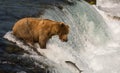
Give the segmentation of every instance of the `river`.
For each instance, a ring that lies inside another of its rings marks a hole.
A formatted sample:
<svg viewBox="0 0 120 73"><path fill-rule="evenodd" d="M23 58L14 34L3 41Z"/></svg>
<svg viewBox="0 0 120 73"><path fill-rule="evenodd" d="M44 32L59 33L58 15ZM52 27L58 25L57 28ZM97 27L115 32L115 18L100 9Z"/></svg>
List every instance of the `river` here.
<svg viewBox="0 0 120 73"><path fill-rule="evenodd" d="M108 26L103 18L97 10L92 6L85 2L81 0L50 0L38 1L40 0L32 1L34 0L26 1L22 0L18 1L14 0L7 1L3 0L0 0L0 23L1 21L0 28L0 54L1 63L0 67L1 71L4 71L14 73L79 73L81 69L83 73L112 73L117 72L115 73L119 72L119 69L117 68L117 71L113 71L111 72L111 68L114 69L112 68L120 67L118 64L119 60L120 59L116 57L119 57L119 44L114 41L113 38L110 27ZM23 44L23 42L12 35L11 36L11 31L12 27L17 20L24 17L28 17L45 18L63 22L69 25L70 27L70 32L68 37L69 39L67 43L62 42L57 38L59 37L55 36L51 39L49 41L47 45L47 49L40 49L36 43L36 47L43 56L40 56L35 53L29 46ZM111 59L115 59L117 63L113 64ZM109 66L113 66L115 67L107 67Z"/></svg>

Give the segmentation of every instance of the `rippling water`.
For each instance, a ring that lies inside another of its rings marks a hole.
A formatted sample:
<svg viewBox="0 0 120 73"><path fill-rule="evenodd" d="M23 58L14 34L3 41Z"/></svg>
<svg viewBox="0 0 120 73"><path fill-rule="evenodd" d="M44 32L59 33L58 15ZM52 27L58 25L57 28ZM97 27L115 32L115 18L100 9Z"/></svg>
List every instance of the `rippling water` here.
<svg viewBox="0 0 120 73"><path fill-rule="evenodd" d="M106 46L110 40L111 39L109 29L103 19L95 9L91 6L86 3L87 2L76 0L70 0L69 2L66 0L58 0L32 1L34 0L28 1L23 1L25 0L18 1L14 0L8 1L1 0L0 3L0 16L1 14L0 20L1 24L0 25L0 50L1 58L0 56L1 61L0 70L15 72L22 72L22 71L26 73L39 73L42 71L43 73L47 72L48 73L79 73L79 70L81 70L85 73L97 73L101 72L104 73L103 71L99 71L103 69L103 66L99 66L99 61L97 60L101 58L97 59L98 55L109 53L110 53L110 51L106 51ZM47 49L44 50L39 48L37 43L36 46L35 46L43 56L40 56L35 53L29 46L25 45L21 41L17 39L9 32L14 24L18 19L25 17L31 17L46 18L64 22L70 26L69 42L65 43L64 43L59 40L57 36L55 36L51 39L50 40L47 45ZM3 39L3 36L6 34L5 38L9 39L7 40ZM7 41L9 40L13 41L11 42ZM19 46L20 47L22 48L20 48L16 47ZM15 43L18 45L16 46ZM16 42L14 43L12 43L12 42Z"/></svg>

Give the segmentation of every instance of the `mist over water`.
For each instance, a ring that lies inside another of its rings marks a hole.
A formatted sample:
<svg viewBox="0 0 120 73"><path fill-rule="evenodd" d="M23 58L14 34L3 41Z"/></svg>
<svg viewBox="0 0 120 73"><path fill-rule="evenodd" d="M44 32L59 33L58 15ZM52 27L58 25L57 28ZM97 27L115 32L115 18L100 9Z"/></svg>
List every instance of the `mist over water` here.
<svg viewBox="0 0 120 73"><path fill-rule="evenodd" d="M43 1L43 6L39 9L44 10L41 14L36 17L41 18L45 18L63 22L70 26L70 31L69 38L67 43L63 42L61 42L57 36L52 37L47 44L47 49L40 49L38 44L36 42L35 46L43 56L42 57L38 55L28 46L23 44L23 42L19 40L12 35L11 36L11 32L7 32L4 37L5 38L11 41L17 43L15 44L29 53L24 53L21 55L13 54L15 55L9 54L3 54L3 57L7 57L10 61L15 62L20 60L21 62L22 60L22 64L25 63L31 64L32 67L35 63L35 66L38 66L38 68L41 68L41 62L44 67L44 65L48 65L47 70L51 73L79 73L79 71L76 67L76 66L81 70L84 72L82 73L119 73L120 71L119 66L120 68L119 60L120 62L119 55L119 47L120 49L119 43L114 40L115 36L114 38L113 32L111 32L111 29L107 23L106 25L106 23L101 15L91 6L85 2L83 1L77 1L67 2L67 0L62 1L56 0L49 0L51 4L50 4L46 1L47 0ZM75 67L74 65L70 63L66 63L66 61L69 61L75 64L76 65ZM44 4L49 4L46 8L44 5ZM27 71L25 70L21 69L25 72ZM44 7L47 9L42 9L44 8ZM12 57L13 59L13 60L11 59Z"/></svg>

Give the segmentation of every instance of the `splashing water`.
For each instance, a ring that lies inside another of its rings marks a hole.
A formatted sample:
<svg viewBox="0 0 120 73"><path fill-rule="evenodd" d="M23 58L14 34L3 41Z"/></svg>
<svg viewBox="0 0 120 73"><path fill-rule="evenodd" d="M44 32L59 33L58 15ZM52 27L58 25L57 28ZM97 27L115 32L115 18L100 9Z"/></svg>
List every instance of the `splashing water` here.
<svg viewBox="0 0 120 73"><path fill-rule="evenodd" d="M120 62L119 53L119 43L117 43L113 40L113 36L115 35L110 35L114 32L110 32L111 30L109 26L105 23L103 19L97 11L91 6L83 1L74 1L75 3L70 5L66 5L63 3L59 4L62 6L62 9L56 6L52 6L44 11L44 15L43 13L39 18L46 18L64 22L70 26L70 30L69 39L67 43L62 42L57 38L59 37L55 36L51 39L49 41L47 44L47 49L40 49L38 44L36 42L35 46L39 51L45 57L44 59L39 56L33 51L30 50L32 49L28 47L30 46L23 45L22 41L20 41L17 39L12 35L11 36L11 32L8 32L4 37L13 42L17 42L15 43L22 48L30 53L32 55L27 55L27 57L29 57L34 59L32 60L37 60L39 66L39 62L41 62L45 64L51 66L47 69L51 72L49 73L79 73L79 71L77 68L77 67L85 73L116 73L120 72L120 67L119 60ZM70 63L66 63L66 61L70 61ZM23 57L26 57L24 54ZM43 61L45 60L46 62Z"/></svg>
<svg viewBox="0 0 120 73"><path fill-rule="evenodd" d="M120 8L119 10L120 6L120 1L118 0L97 0L97 5L99 8L99 9L104 11L111 16L115 16L120 18Z"/></svg>

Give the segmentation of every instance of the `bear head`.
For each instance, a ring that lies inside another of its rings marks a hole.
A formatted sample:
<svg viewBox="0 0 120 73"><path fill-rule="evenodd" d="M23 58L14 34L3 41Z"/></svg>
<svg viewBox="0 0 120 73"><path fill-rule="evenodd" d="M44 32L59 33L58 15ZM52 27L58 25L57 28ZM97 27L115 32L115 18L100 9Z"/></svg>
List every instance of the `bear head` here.
<svg viewBox="0 0 120 73"><path fill-rule="evenodd" d="M60 22L59 33L58 32L59 38L60 40L64 42L67 42L68 40L69 27L70 26L66 25L62 22Z"/></svg>

